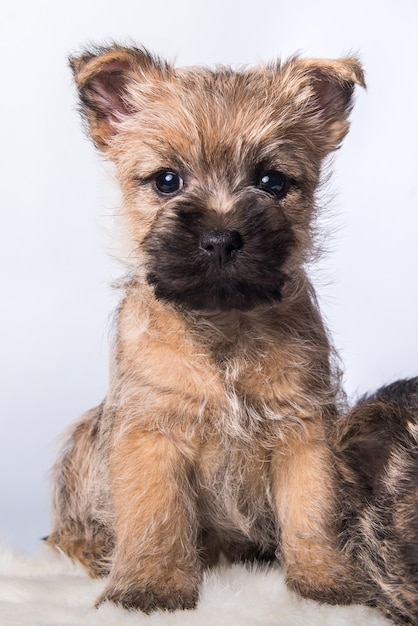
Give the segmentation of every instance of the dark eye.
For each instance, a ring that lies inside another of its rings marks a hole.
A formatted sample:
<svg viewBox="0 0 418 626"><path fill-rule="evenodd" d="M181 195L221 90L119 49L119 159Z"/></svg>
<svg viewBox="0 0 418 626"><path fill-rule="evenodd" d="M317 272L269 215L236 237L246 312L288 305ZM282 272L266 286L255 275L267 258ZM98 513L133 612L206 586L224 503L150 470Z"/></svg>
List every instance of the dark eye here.
<svg viewBox="0 0 418 626"><path fill-rule="evenodd" d="M168 170L165 170L158 173L155 177L155 186L158 191L163 194L167 195L176 193L182 189L184 183L182 178L176 173Z"/></svg>
<svg viewBox="0 0 418 626"><path fill-rule="evenodd" d="M274 170L270 170L262 173L259 178L258 185L260 188L277 196L282 196L287 191L287 187L288 181L286 176L282 173Z"/></svg>

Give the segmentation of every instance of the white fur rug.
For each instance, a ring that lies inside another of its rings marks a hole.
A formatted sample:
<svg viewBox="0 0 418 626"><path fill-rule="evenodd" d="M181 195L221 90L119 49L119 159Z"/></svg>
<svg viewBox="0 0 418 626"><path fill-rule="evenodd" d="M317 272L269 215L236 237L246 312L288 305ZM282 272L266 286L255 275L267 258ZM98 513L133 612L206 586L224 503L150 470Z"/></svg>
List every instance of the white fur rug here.
<svg viewBox="0 0 418 626"><path fill-rule="evenodd" d="M359 606L333 607L303 600L288 591L285 587L282 575L278 569L266 567L224 566L213 571L206 576L202 587L199 605L195 611L169 613L159 612L148 616L104 604L97 610L92 608L95 599L102 589L105 582L90 580L79 567L63 557L55 554L47 547L41 546L33 556L21 556L6 548L0 548L0 626L184 626L390 626L391 623L374 610Z"/></svg>

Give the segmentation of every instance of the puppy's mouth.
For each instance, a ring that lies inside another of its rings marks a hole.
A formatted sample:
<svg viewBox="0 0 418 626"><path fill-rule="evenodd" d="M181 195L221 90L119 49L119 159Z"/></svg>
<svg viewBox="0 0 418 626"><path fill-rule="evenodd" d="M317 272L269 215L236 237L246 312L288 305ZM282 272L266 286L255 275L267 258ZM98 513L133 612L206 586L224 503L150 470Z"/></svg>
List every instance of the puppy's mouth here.
<svg viewBox="0 0 418 626"><path fill-rule="evenodd" d="M289 278L284 268L295 244L295 238L292 229L281 221L277 224L272 223L271 216L260 213L244 220L242 224L233 223L214 227L205 225L204 220L180 212L176 217L163 224L149 235L145 243L145 249L148 255L147 280L154 288L156 297L190 310L210 312L236 309L246 311L259 307L271 306L281 300L283 287Z"/></svg>

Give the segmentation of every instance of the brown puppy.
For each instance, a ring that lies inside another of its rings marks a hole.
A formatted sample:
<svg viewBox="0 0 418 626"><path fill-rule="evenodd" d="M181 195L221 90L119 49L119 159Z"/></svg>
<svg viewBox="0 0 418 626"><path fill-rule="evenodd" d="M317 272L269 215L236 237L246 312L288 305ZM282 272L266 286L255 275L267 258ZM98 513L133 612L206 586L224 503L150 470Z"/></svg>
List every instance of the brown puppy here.
<svg viewBox="0 0 418 626"><path fill-rule="evenodd" d="M335 475L324 433L336 415L339 384L330 346L304 266L312 255L316 212L315 197L324 158L338 147L347 131L355 83L365 85L361 67L354 58L331 60L297 59L247 70L188 68L179 70L139 49L116 46L93 51L71 61L92 141L114 162L124 196L123 216L126 228L128 271L119 311L108 395L102 405L86 414L72 429L55 471L53 529L48 542L81 561L92 575L110 574L102 599L145 611L195 607L203 564L216 562L220 550L231 558L277 555L283 561L289 584L304 595L334 602L351 601L350 572L336 548Z"/></svg>
<svg viewBox="0 0 418 626"><path fill-rule="evenodd" d="M345 547L369 578L371 598L399 624L418 624L418 378L402 380L382 388L374 395L363 399L339 422L337 445L340 461L339 466L345 479L346 525L344 536Z"/></svg>

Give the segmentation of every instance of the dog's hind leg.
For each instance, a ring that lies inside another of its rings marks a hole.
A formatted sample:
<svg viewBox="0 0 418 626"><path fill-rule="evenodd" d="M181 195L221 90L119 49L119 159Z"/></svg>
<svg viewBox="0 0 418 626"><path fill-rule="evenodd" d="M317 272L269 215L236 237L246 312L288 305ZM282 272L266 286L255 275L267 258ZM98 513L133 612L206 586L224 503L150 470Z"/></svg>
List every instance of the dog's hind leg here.
<svg viewBox="0 0 418 626"><path fill-rule="evenodd" d="M103 439L100 435L103 404L84 414L68 431L62 452L53 470L52 529L46 541L49 545L80 561L86 568L92 577L108 575L110 560L114 545L111 508L106 486L107 482L104 475L107 470L102 453Z"/></svg>

